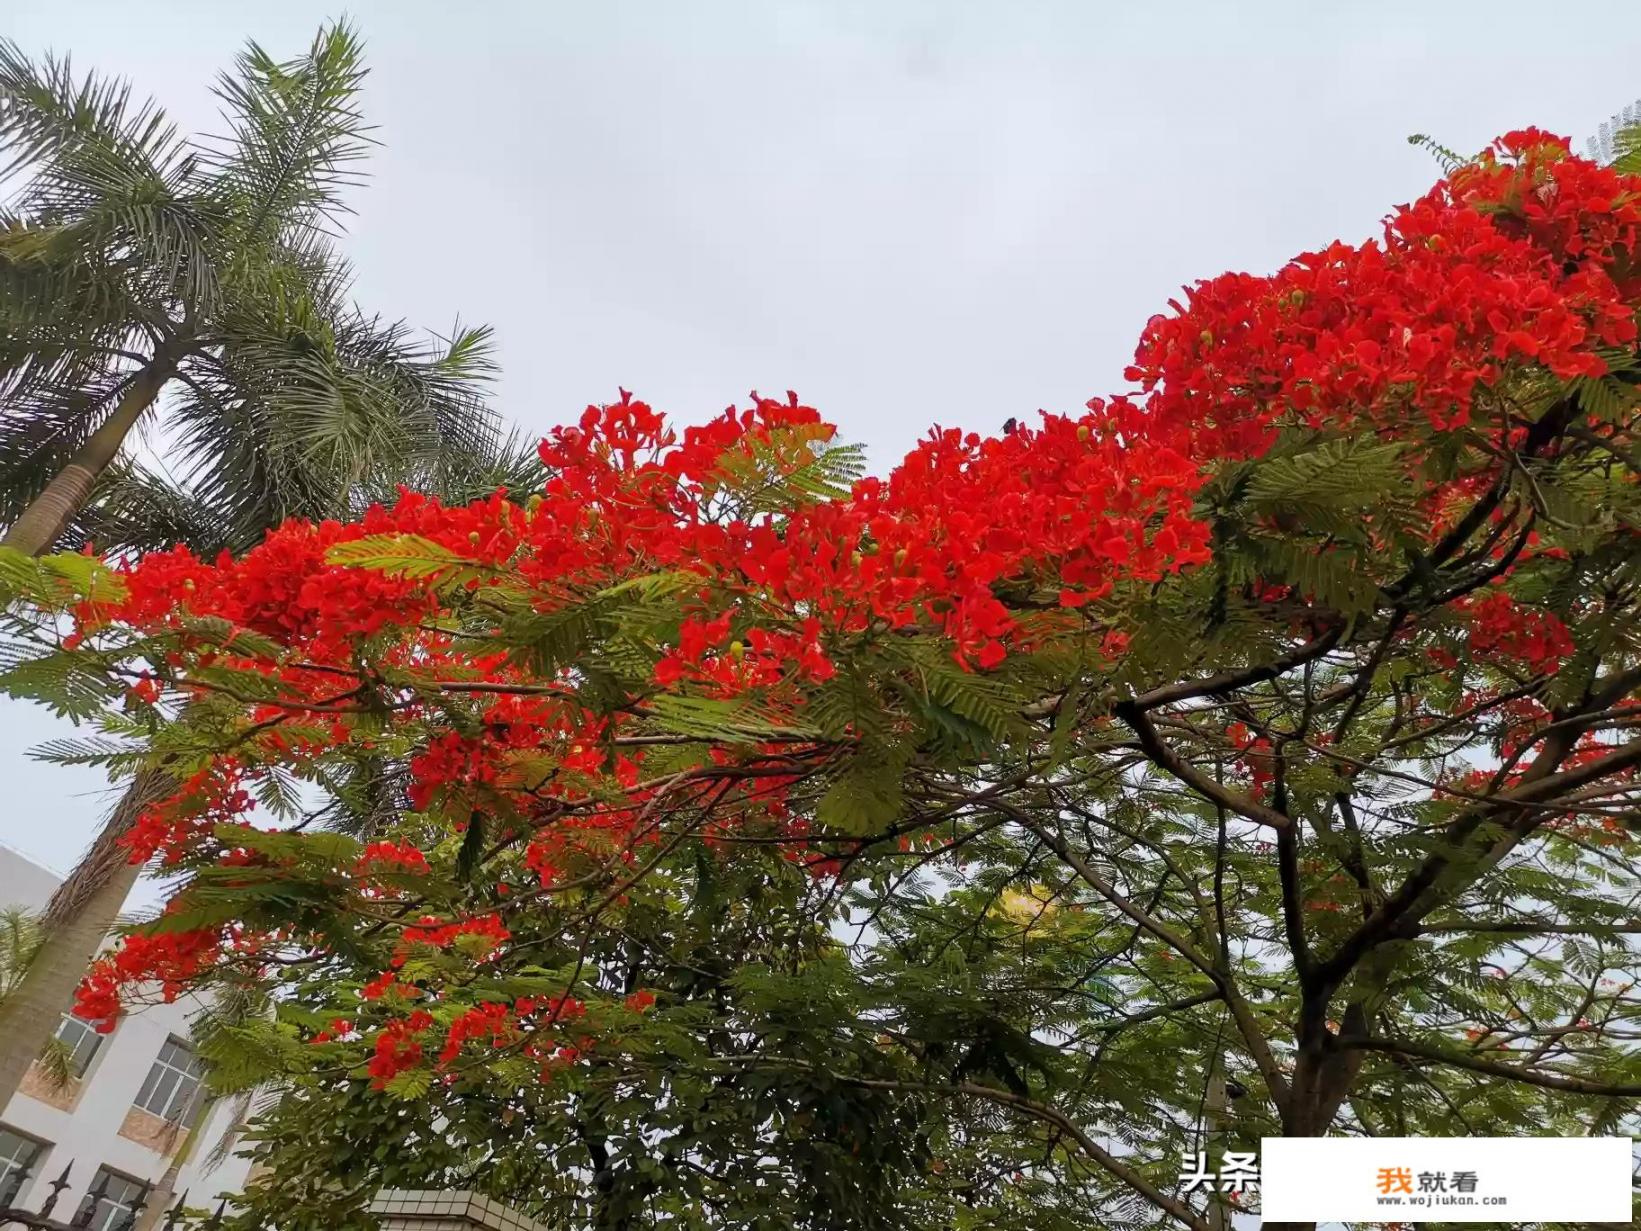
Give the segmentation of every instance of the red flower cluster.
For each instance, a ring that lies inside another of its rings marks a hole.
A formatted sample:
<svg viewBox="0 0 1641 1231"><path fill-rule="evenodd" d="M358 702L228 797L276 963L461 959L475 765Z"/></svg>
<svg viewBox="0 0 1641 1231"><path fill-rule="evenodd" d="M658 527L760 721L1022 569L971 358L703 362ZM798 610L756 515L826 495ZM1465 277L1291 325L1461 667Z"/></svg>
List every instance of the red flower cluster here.
<svg viewBox="0 0 1641 1231"><path fill-rule="evenodd" d="M404 941L444 949L466 937L479 938L485 943L472 947L475 958L487 956L502 946L512 935L497 915L492 914L448 923L428 917L406 926L402 934Z"/></svg>
<svg viewBox="0 0 1641 1231"><path fill-rule="evenodd" d="M424 853L411 842L386 840L368 844L355 864L355 875L365 875L373 871L385 870L399 872L424 873L430 869Z"/></svg>
<svg viewBox="0 0 1641 1231"><path fill-rule="evenodd" d="M1194 457L1258 455L1281 423L1404 431L1410 416L1422 416L1438 431L1465 424L1480 389L1495 386L1508 368L1537 363L1558 377L1599 376L1608 370L1595 348L1634 342L1634 258L1641 229L1641 197L1633 178L1569 155L1565 141L1531 130L1507 135L1480 164L1461 169L1420 200L1393 213L1381 243L1339 244L1300 257L1273 276L1228 274L1191 288L1186 306L1149 324L1128 375L1152 392L1145 412L1156 420L1187 425Z"/></svg>
<svg viewBox="0 0 1641 1231"><path fill-rule="evenodd" d="M1554 613L1521 605L1502 589L1496 589L1463 604L1470 623L1468 642L1472 654L1479 659L1493 659L1523 665L1535 674L1553 671L1571 657L1576 648L1567 627Z"/></svg>
<svg viewBox="0 0 1641 1231"><path fill-rule="evenodd" d="M512 1013L504 1002L487 1002L467 1011L452 1022L439 1057L439 1064L447 1065L456 1059L465 1045L474 1039L488 1039L495 1048L504 1047L510 1040L514 1032Z"/></svg>
<svg viewBox="0 0 1641 1231"><path fill-rule="evenodd" d="M1063 643L1102 673L1129 651L1124 615L1167 577L1210 561L1212 532L1197 501L1224 461L1257 458L1285 428L1371 433L1417 445L1479 423L1466 473L1422 491L1434 535L1457 521L1490 484L1526 425L1501 396L1508 376L1560 380L1606 373L1602 348L1635 344L1641 182L1568 155L1565 144L1528 130L1389 217L1381 240L1305 254L1268 278L1233 273L1200 284L1144 330L1130 374L1141 390L993 437L935 428L891 473L834 490L815 480L836 432L796 398L762 399L680 432L629 393L553 432L540 449L552 477L522 506L497 495L458 509L410 492L352 524L289 522L241 557L205 562L178 548L117 566L119 586L78 608L75 646L131 631L179 647L127 677L140 704L171 694L211 698L221 715L240 707L234 747L146 812L128 839L134 859L248 861L213 836L253 810L246 786L273 767L314 767L338 747L388 747L408 761L415 822L463 829L475 815L495 818L486 840L516 839L544 894L564 889L578 868L636 862L655 837L652 813L676 780L650 757L670 740L642 725L667 707L733 700L797 733L785 744L738 739L710 749L711 764L742 772L717 799L733 822L800 845L824 827L792 801L797 772L787 759L830 686L901 632L917 633L969 670L1006 671L1015 657ZM157 978L169 991L197 975L237 940L209 930L133 937L87 981L77 1012L107 1020L122 986ZM1480 657L1548 672L1573 653L1562 621L1496 588L1464 606L1470 645ZM605 607L630 594L663 594L641 627L622 630L620 696L589 700L591 668L551 649L565 628L598 627ZM424 918L403 928L397 960L417 944L491 960L512 936L501 915ZM387 873L429 873L427 853L397 837L368 843L334 878L379 906ZM439 1055L446 1064L470 1041L511 1042L540 1006L482 1004L455 1018ZM418 1008L379 1029L370 1073L379 1084L424 1061L422 1038L435 1019ZM1271 747L1244 728L1234 736L1255 791L1270 782ZM568 995L524 1033L543 1064L566 1052L537 1031L581 1012ZM361 992L381 1009L424 994L388 971ZM845 866L826 849L805 862L819 875ZM1254 580L1255 593L1298 602L1291 588ZM251 694L234 690L234 673L261 676ZM636 992L627 1007L643 1013L654 997ZM887 695L908 683L871 679Z"/></svg>
<svg viewBox="0 0 1641 1231"><path fill-rule="evenodd" d="M119 989L140 982L158 982L165 1001L173 1001L200 972L218 958L224 945L221 935L209 929L148 934L138 933L125 937L115 951L95 962L77 992L73 1013L95 1023L97 1031L108 1034L113 1029L121 1009Z"/></svg>
<svg viewBox="0 0 1641 1231"><path fill-rule="evenodd" d="M374 1087L380 1089L384 1087L401 1072L418 1067L424 1057L424 1049L419 1037L434 1026L434 1018L426 1010L415 1010L404 1017L390 1020L376 1033L371 1060L366 1065Z"/></svg>
<svg viewBox="0 0 1641 1231"><path fill-rule="evenodd" d="M216 825L243 823L245 815L253 810L256 801L240 785L243 770L235 758L224 756L188 778L177 791L144 809L119 842L129 850L131 863L145 864L158 853L165 864L175 864L197 843L214 832Z"/></svg>

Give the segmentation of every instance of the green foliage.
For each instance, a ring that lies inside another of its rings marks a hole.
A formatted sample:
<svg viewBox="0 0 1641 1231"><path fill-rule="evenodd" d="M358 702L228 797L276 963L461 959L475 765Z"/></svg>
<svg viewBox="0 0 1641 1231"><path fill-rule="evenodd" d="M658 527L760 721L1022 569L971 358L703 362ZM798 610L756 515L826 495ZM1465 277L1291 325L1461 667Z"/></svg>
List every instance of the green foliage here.
<svg viewBox="0 0 1641 1231"><path fill-rule="evenodd" d="M1589 140L1589 155L1597 161L1609 164L1623 173L1634 174L1641 172L1641 102L1631 104L1601 125L1597 134Z"/></svg>
<svg viewBox="0 0 1641 1231"><path fill-rule="evenodd" d="M376 571L391 577L411 579L440 578L453 582L466 580L476 574L469 561L447 548L417 535L391 535L365 538L337 544L327 554L331 563Z"/></svg>
<svg viewBox="0 0 1641 1231"><path fill-rule="evenodd" d="M0 1000L14 991L26 972L39 946L40 938L37 922L29 912L14 905L0 903Z"/></svg>
<svg viewBox="0 0 1641 1231"><path fill-rule="evenodd" d="M1418 133L1410 135L1407 139L1408 143L1424 150L1435 158L1444 174L1448 174L1471 160L1442 145L1433 138L1425 134Z"/></svg>
<svg viewBox="0 0 1641 1231"><path fill-rule="evenodd" d="M1360 511L1377 507L1388 493L1407 486L1402 458L1407 448L1398 442L1382 443L1350 436L1298 451L1274 451L1255 466L1243 494L1256 512L1274 514L1290 512L1305 516L1331 511Z"/></svg>

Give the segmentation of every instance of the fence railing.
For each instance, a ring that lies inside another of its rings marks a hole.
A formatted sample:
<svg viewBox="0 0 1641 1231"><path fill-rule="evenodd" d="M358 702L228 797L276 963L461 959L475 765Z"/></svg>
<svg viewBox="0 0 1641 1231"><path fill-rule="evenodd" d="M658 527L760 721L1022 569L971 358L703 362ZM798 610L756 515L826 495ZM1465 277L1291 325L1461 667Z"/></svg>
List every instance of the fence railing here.
<svg viewBox="0 0 1641 1231"><path fill-rule="evenodd" d="M384 1189L371 1201L370 1212L379 1218L384 1231L442 1231L458 1227L484 1231L547 1231L545 1225L492 1198L474 1192ZM55 1215L62 1193L70 1187L72 1160L41 1196L38 1210L30 1211L13 1204L29 1179L28 1170L13 1173L0 1183L0 1231L23 1227L33 1231L133 1231L144 1218L149 1192L139 1195L134 1205L114 1205L109 1196L110 1173L101 1170L93 1187L86 1192L66 1222ZM182 1192L157 1225L158 1231L179 1231L187 1214L187 1191ZM190 1231L221 1231L228 1203L224 1197L204 1221L190 1224Z"/></svg>
<svg viewBox="0 0 1641 1231"><path fill-rule="evenodd" d="M57 1217L57 1208L64 1191L70 1187L70 1177L74 1164L71 1160L56 1179L46 1186L37 1210L31 1211L14 1204L31 1177L30 1168L15 1170L0 1187L0 1231L10 1228L27 1228L38 1231L134 1231L147 1208L151 1190L144 1189L130 1205L110 1199L109 1186L117 1178L107 1171L99 1172L95 1183L84 1195L66 1220ZM160 1231L176 1231L184 1225L188 1193L183 1191L158 1225ZM214 1213L198 1225L199 1231L221 1231L227 1203L224 1198L218 1204Z"/></svg>

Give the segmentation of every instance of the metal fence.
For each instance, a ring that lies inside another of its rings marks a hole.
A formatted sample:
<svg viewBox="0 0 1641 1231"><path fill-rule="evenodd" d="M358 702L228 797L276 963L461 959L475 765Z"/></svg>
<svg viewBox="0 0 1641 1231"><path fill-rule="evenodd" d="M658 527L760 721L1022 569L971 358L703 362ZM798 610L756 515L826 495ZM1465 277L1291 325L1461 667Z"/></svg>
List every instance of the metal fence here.
<svg viewBox="0 0 1641 1231"><path fill-rule="evenodd" d="M14 1204L31 1175L28 1169L15 1170L0 1189L0 1230L19 1227L42 1231L134 1231L146 1209L151 1192L145 1189L138 1196L134 1204L122 1212L103 1209L109 1198L108 1186L114 1178L107 1170L99 1172L96 1183L86 1193L66 1221L55 1216L61 1195L70 1185L69 1177L74 1164L71 1160L59 1176L47 1186L38 1210L31 1212ZM160 1231L177 1231L184 1226L188 1193L183 1191L158 1225ZM205 1221L194 1224L200 1231L221 1231L227 1204L225 1197ZM110 1221L110 1212L119 1214Z"/></svg>

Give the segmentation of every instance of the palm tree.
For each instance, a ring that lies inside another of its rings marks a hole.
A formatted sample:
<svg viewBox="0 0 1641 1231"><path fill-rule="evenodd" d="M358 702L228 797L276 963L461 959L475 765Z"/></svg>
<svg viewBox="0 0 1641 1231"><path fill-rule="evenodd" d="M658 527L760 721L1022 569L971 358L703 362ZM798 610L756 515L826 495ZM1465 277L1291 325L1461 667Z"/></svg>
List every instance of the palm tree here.
<svg viewBox="0 0 1641 1231"><path fill-rule="evenodd" d="M37 922L26 910L15 906L2 906L0 910L0 1002L10 995L21 982L39 944L39 930Z"/></svg>
<svg viewBox="0 0 1641 1231"><path fill-rule="evenodd" d="M5 544L34 555L48 550L72 530L141 422L169 430L188 485L233 511L232 535L243 538L265 525L270 512L338 513L407 479L437 486L447 456L483 450L495 429L474 388L488 368L485 329L459 330L442 346L421 345L404 326L365 316L348 302L349 273L330 243L369 140L356 100L364 73L359 39L344 25L323 29L305 56L280 64L253 43L217 85L229 137L185 141L152 103L133 107L128 86L89 75L77 82L67 59L34 64L7 42L0 46L0 178L25 177L22 189L0 212L0 522L9 522Z"/></svg>
<svg viewBox="0 0 1641 1231"><path fill-rule="evenodd" d="M347 516L402 483L462 499L506 482L528 490L533 463L485 406L482 387L491 374L487 330L458 328L448 339L421 340L405 326L360 312L349 299L350 274L332 244L370 139L357 104L363 73L360 39L345 25L332 23L298 59L281 63L252 43L217 85L228 136L184 140L153 103L134 106L126 84L75 75L67 59L36 64L0 40L0 183L16 177L23 186L0 210L0 523L9 522L3 545L33 555L94 540L103 550L139 550L183 541L203 551L244 548L285 516ZM141 869L128 866L118 840L146 804L170 788L163 766L137 774L86 856L57 892L39 921L43 940L25 976L0 1005L0 1107L52 1034L82 972L105 939ZM156 465L131 446L138 425L148 430Z"/></svg>

